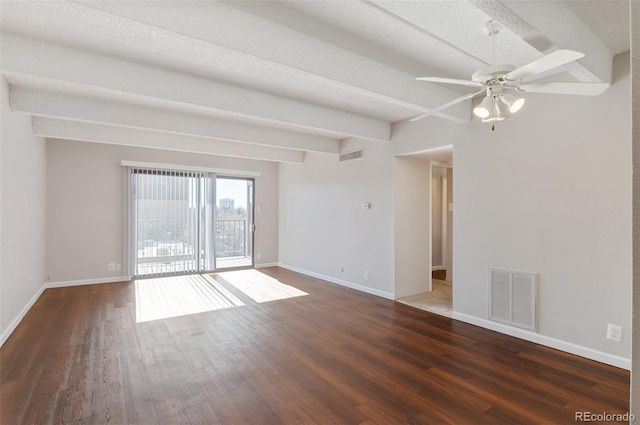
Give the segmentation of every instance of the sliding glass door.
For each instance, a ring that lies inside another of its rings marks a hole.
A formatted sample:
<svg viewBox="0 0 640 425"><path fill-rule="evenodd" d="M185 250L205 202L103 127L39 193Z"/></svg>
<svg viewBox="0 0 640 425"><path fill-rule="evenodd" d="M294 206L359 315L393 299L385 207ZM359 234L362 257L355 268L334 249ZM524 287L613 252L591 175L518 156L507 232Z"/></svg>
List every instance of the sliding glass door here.
<svg viewBox="0 0 640 425"><path fill-rule="evenodd" d="M216 180L216 223L215 227L216 241L216 269L253 266L253 179L224 177L218 176Z"/></svg>
<svg viewBox="0 0 640 425"><path fill-rule="evenodd" d="M131 210L131 260L133 276L142 277L212 271L218 268L245 267L253 266L253 180L222 177L209 173L131 168L130 172Z"/></svg>

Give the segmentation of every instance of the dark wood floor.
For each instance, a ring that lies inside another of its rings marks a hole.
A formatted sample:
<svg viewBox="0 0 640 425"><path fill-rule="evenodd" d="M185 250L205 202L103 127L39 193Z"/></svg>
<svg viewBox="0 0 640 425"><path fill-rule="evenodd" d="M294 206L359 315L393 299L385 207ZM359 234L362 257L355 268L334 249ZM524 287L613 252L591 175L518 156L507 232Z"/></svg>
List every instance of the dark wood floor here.
<svg viewBox="0 0 640 425"><path fill-rule="evenodd" d="M278 268L261 271L303 291L309 295L258 304L229 285L227 290L242 301L244 305L180 317L137 323L134 282L46 290L0 351L1 424L202 424L555 424L574 423L574 411L627 412L630 380L628 372L321 281Z"/></svg>

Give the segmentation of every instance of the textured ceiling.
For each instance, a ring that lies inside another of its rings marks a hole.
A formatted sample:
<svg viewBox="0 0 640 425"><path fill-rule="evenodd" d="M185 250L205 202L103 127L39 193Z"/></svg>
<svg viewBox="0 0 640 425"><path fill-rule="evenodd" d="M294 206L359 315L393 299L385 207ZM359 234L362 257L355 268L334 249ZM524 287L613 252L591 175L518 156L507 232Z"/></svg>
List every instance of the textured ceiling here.
<svg viewBox="0 0 640 425"><path fill-rule="evenodd" d="M352 138L375 142L389 141L391 123L408 119L468 92L467 88L415 81L415 77L429 75L467 79L475 71L490 64L505 63L521 66L562 47L583 51L587 57L557 70L565 73L565 79L610 82L613 56L629 49L628 1L395 1L373 0L369 1L301 1L289 2L141 1L107 2L31 1L0 1L2 45L0 69L12 88L13 109L48 119L39 126L39 134L52 137L73 137L81 131L85 140L105 142L99 128L92 134L87 122L119 128L118 134L143 130L201 137L210 144L206 153L215 153L216 143L224 146L226 154L235 155L227 143L264 144L274 151L265 157L297 162L302 158L290 151L316 151L337 154L342 139ZM428 119L447 119L462 123L471 120L469 100L445 110ZM491 18L504 26L493 46L481 27ZM199 126L201 116L215 119L219 126ZM183 121L168 122L166 112L174 111ZM65 110L56 110L56 95L64 99ZM97 107L89 117L86 102ZM238 156L247 156L247 149L238 149ZM186 121L194 123L193 130L184 125ZM118 112L127 109L130 117ZM296 137L282 137L288 132Z"/></svg>
<svg viewBox="0 0 640 425"><path fill-rule="evenodd" d="M568 7L610 48L614 55L629 51L630 47L630 33L629 2L624 0L606 0L604 1L571 1L567 3Z"/></svg>

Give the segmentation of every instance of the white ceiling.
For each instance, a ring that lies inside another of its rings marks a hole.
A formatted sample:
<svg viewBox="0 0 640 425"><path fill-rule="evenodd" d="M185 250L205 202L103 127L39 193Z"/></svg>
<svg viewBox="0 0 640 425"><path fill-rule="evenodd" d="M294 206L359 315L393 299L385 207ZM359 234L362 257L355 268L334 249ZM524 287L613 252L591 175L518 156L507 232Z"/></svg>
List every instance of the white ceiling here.
<svg viewBox="0 0 640 425"><path fill-rule="evenodd" d="M409 156L413 158L417 158L430 161L434 163L434 165L445 166L449 167L453 165L453 145L449 145L418 152L412 153L404 156Z"/></svg>
<svg viewBox="0 0 640 425"><path fill-rule="evenodd" d="M391 124L415 116L459 96L463 88L416 81L414 77L427 75L467 78L476 70L493 63L523 65L562 47L582 51L587 56L564 70L578 81L610 81L613 55L629 50L628 1L389 1L293 1L281 2L143 1L101 2L33 1L0 1L2 43L0 69L12 88L11 108L39 117L33 131L40 136L108 143L146 145L172 137L171 149L281 161L303 162L305 151L339 154L341 139L360 138L372 143L389 141ZM464 102L427 119L447 119L462 123L470 120L470 102ZM492 54L491 41L482 31L483 24L492 19L505 26L495 41L495 59Z"/></svg>

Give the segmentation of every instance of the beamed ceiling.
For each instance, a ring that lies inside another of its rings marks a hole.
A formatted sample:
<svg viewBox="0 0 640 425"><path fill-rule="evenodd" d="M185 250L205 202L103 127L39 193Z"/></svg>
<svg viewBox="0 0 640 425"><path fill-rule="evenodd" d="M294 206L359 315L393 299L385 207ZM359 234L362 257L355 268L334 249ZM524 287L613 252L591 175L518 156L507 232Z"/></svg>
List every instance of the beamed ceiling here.
<svg viewBox="0 0 640 425"><path fill-rule="evenodd" d="M465 88L416 81L414 77L429 75L468 79L475 70L497 62L521 66L560 48L584 51L586 57L559 70L564 81L611 82L613 56L629 50L629 1L374 1L228 1L107 1L103 2L31 1L1 1L1 71L11 88L11 109L33 115L33 134L43 137L156 148L287 162L303 162L305 151L337 155L343 139L361 139L373 144L390 141L391 124L423 113L465 93ZM471 119L471 104L468 100L427 119L444 119L463 124ZM483 33L483 23L493 19L504 27L495 42L495 56L490 38Z"/></svg>

